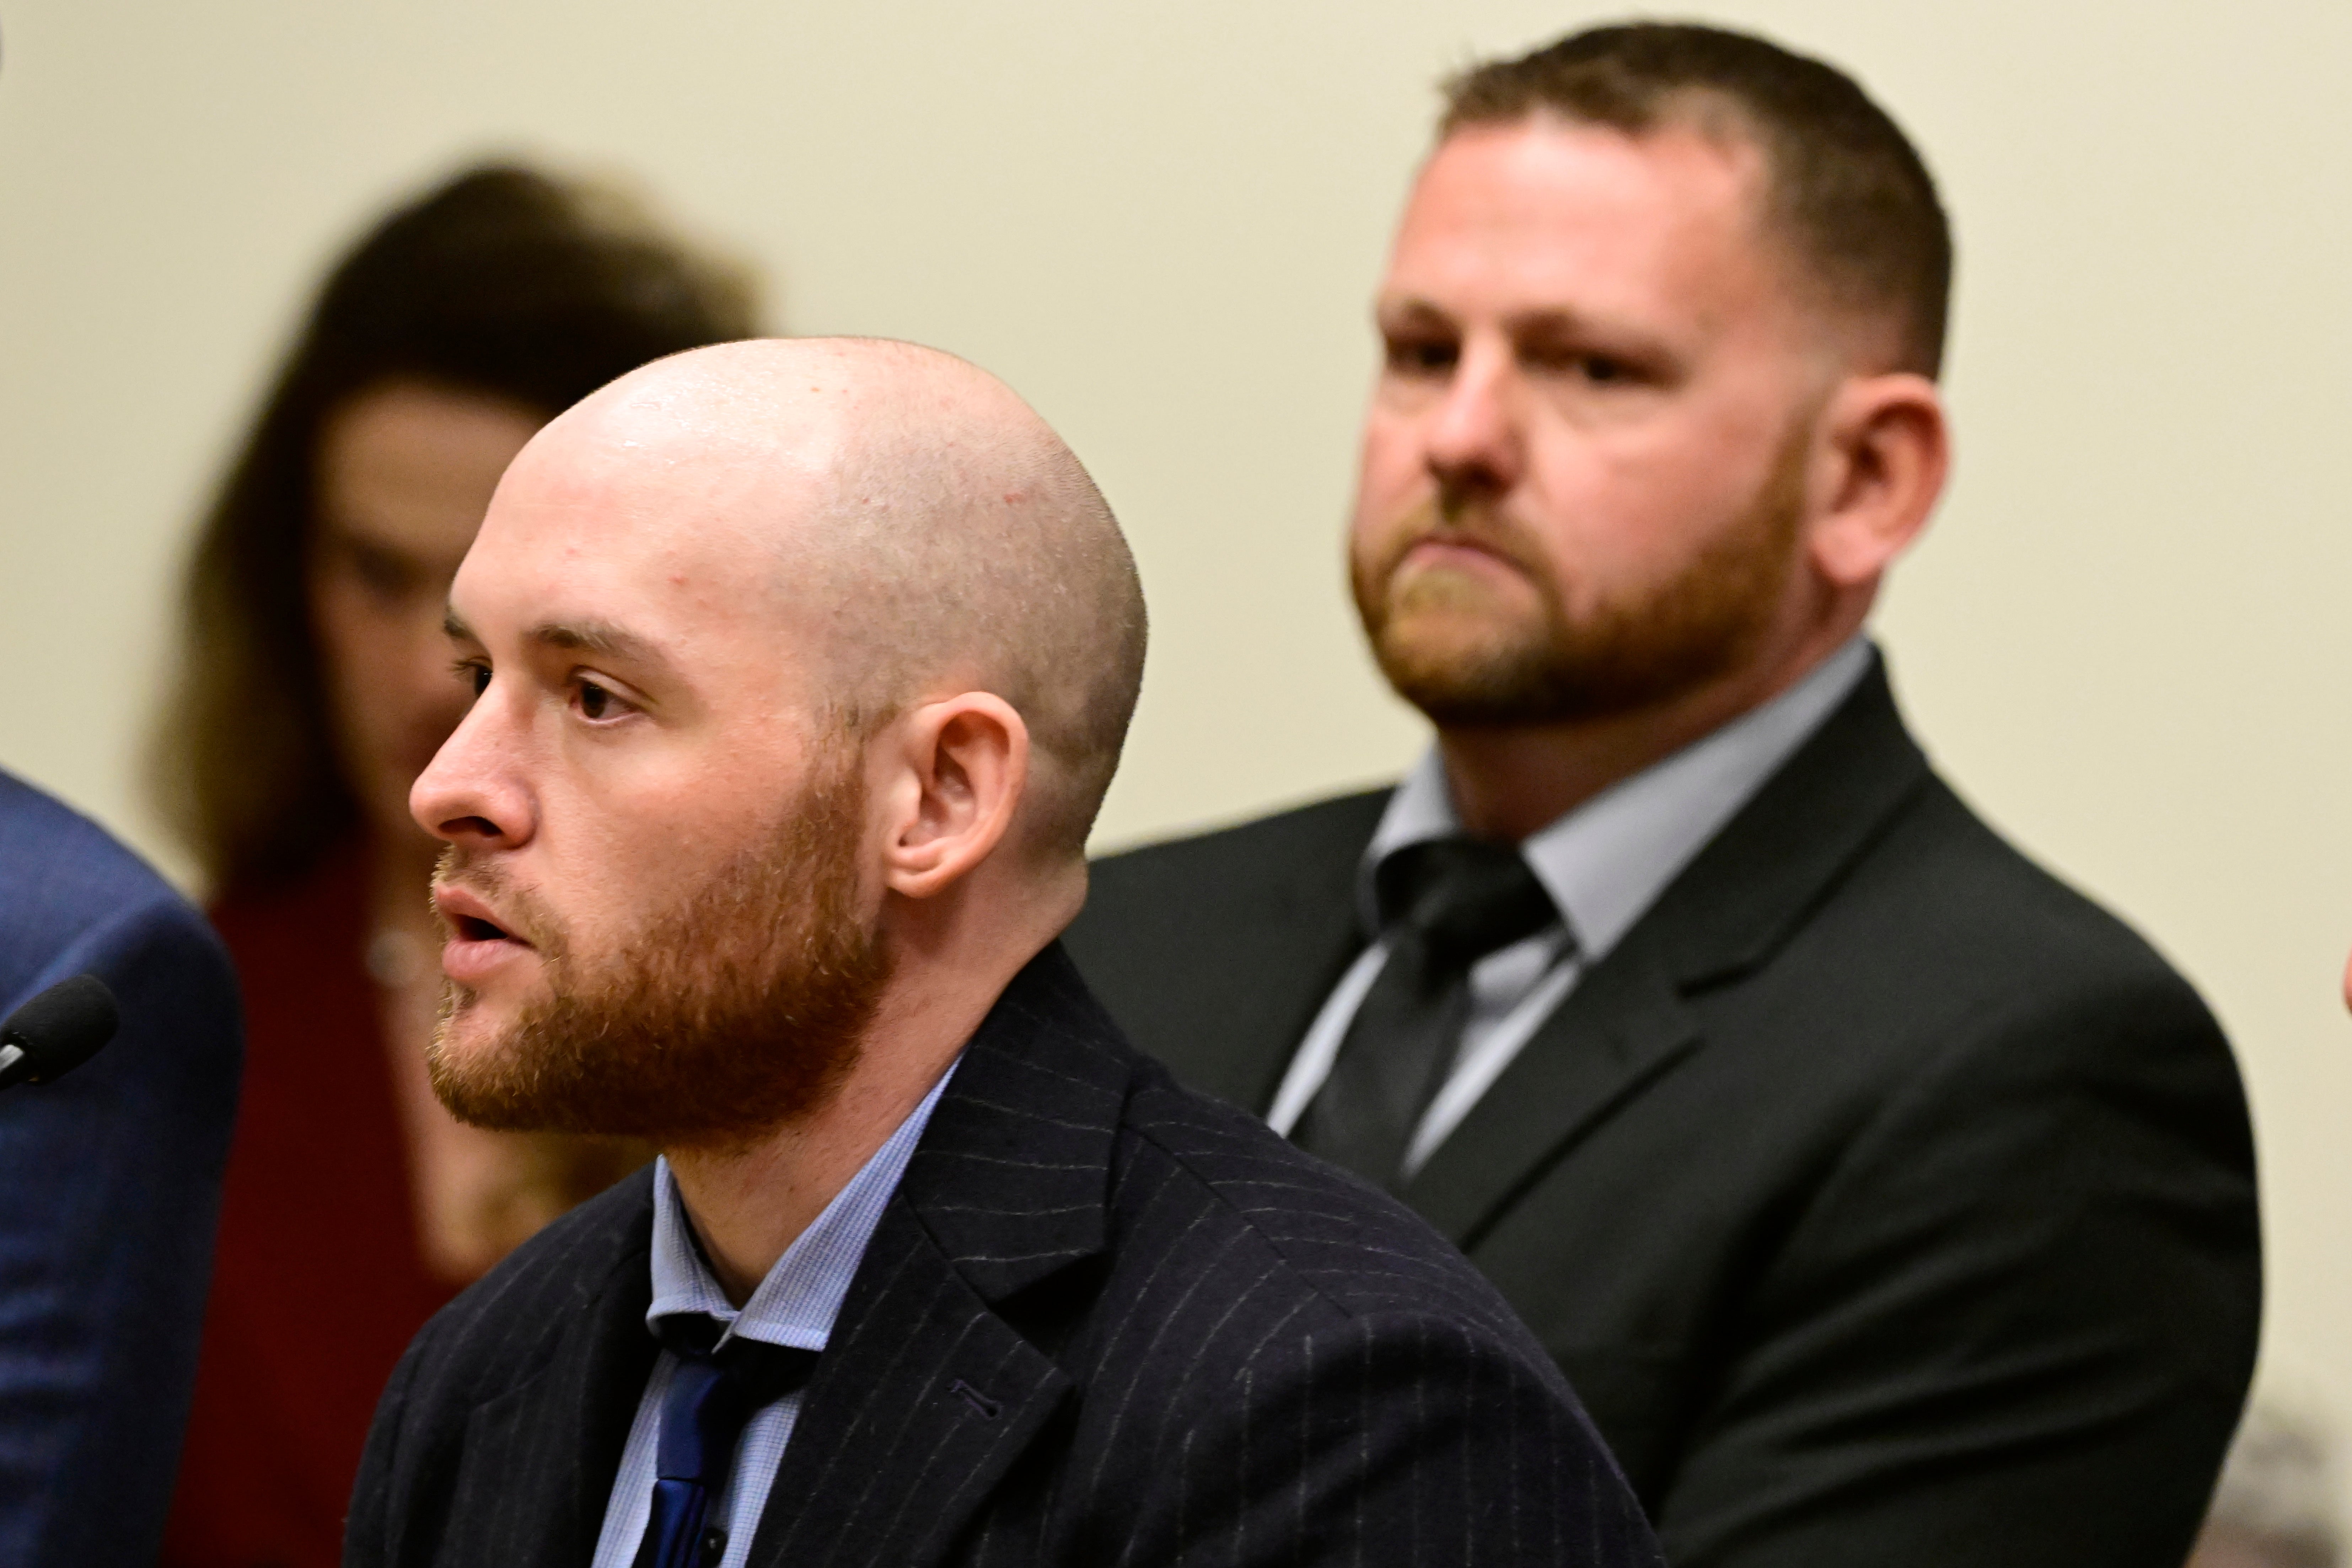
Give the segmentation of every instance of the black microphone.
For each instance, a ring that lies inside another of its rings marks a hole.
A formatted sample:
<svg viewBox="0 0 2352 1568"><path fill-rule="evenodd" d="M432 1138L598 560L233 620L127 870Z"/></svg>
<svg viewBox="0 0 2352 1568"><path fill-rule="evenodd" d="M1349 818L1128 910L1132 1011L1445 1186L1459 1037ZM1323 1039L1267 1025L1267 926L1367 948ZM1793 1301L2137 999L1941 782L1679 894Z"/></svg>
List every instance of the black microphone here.
<svg viewBox="0 0 2352 1568"><path fill-rule="evenodd" d="M26 1082L49 1082L81 1065L111 1039L119 1025L116 1002L106 985L93 974L84 973L58 984L29 999L0 1023L0 1089Z"/></svg>

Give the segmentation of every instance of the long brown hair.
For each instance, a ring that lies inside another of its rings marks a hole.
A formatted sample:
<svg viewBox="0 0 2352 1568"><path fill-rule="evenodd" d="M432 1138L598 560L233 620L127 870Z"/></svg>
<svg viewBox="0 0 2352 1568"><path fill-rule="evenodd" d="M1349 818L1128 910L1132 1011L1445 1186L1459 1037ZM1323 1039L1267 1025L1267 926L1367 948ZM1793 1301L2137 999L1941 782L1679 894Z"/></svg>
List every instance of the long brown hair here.
<svg viewBox="0 0 2352 1568"><path fill-rule="evenodd" d="M355 395L393 378L496 396L553 415L637 364L677 352L757 333L754 289L744 268L688 249L618 192L496 163L468 169L383 219L331 272L204 521L187 580L176 688L157 736L152 782L167 817L196 856L215 895L299 877L357 826L358 807L337 757L306 591L320 434L326 418Z"/></svg>

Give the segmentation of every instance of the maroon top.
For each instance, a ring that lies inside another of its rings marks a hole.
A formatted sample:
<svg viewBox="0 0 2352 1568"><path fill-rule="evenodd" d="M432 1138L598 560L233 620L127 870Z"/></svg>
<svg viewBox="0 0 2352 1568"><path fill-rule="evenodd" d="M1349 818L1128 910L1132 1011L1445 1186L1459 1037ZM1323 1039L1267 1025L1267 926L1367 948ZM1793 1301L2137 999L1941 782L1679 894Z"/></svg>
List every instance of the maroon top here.
<svg viewBox="0 0 2352 1568"><path fill-rule="evenodd" d="M351 1489L375 1402L409 1339L456 1290L429 1274L421 1260L406 1147L379 1016L380 993L365 969L366 887L362 857L353 846L295 885L257 897L229 897L213 911L243 984L247 1037L242 1101L226 1180L219 1237L193 1409L163 1561L167 1568L335 1568Z"/></svg>

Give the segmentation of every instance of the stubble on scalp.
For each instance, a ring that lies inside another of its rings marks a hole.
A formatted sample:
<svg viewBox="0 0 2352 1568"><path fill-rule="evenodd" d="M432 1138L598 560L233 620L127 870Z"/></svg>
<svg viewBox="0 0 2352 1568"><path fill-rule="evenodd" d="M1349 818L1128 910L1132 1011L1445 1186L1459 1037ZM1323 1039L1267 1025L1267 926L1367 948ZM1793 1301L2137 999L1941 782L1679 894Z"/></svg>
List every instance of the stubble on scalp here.
<svg viewBox="0 0 2352 1568"><path fill-rule="evenodd" d="M452 984L428 1061L435 1091L458 1121L487 1129L638 1136L664 1148L738 1149L823 1108L850 1074L890 973L889 958L858 912L859 861L866 795L856 746L825 762L771 837L739 853L673 907L656 912L607 952L582 953L543 906L509 884L495 863L445 850L441 879L491 893L529 930L543 961L548 991L497 1036L451 1047L452 1026L473 1004L470 993Z"/></svg>
<svg viewBox="0 0 2352 1568"><path fill-rule="evenodd" d="M1711 683L1745 665L1769 631L1800 550L1807 450L1800 424L1743 517L1660 585L1573 614L1553 567L1525 525L1486 501L1433 502L1408 520L1375 559L1353 562L1350 575L1357 609L1380 667L1394 689L1440 726L1467 729L1591 721L1643 710ZM1487 550L1514 565L1536 594L1536 617L1515 621L1491 614L1491 595L1452 574L1432 573L1399 583L1396 571L1413 546L1430 539L1455 539Z"/></svg>

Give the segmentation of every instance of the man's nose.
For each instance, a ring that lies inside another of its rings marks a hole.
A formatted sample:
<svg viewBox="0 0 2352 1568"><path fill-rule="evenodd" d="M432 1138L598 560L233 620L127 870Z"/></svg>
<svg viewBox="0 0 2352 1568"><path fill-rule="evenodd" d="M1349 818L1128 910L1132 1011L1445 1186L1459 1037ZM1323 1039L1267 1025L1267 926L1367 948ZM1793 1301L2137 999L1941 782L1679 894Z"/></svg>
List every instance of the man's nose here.
<svg viewBox="0 0 2352 1568"><path fill-rule="evenodd" d="M1519 405L1523 392L1507 347L1474 342L1465 344L1441 401L1432 411L1425 443L1425 461L1443 489L1451 494L1503 493L1517 485L1524 465L1524 435Z"/></svg>
<svg viewBox="0 0 2352 1568"><path fill-rule="evenodd" d="M514 848L529 839L534 825L530 795L521 775L521 734L494 685L475 701L413 785L409 801L412 816L425 831L454 844L474 848Z"/></svg>

